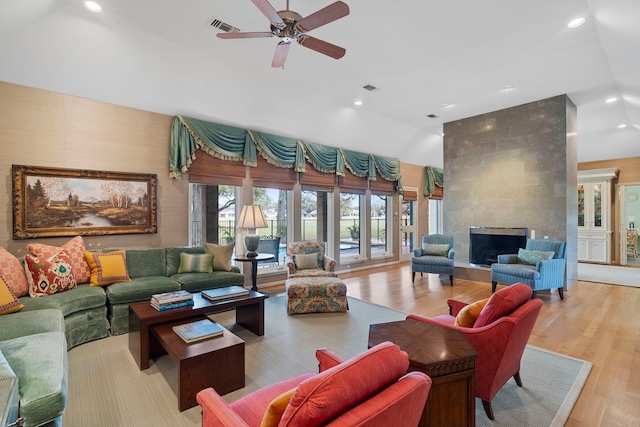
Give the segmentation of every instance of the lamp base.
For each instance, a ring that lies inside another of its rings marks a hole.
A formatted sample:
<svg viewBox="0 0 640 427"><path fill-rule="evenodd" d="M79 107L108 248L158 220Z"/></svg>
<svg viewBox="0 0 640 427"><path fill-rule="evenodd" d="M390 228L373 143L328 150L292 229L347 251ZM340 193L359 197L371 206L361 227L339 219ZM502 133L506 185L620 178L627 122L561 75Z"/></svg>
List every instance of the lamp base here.
<svg viewBox="0 0 640 427"><path fill-rule="evenodd" d="M244 236L244 241L245 247L247 251L245 255L248 258L255 257L258 255L257 251L258 245L259 247L260 236L256 234L249 234Z"/></svg>

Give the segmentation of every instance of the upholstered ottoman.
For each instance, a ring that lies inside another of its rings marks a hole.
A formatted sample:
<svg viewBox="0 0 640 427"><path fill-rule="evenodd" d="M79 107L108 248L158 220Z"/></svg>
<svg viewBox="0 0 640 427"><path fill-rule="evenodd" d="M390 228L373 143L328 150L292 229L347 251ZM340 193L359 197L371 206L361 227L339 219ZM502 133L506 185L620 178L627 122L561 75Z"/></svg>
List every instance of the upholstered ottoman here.
<svg viewBox="0 0 640 427"><path fill-rule="evenodd" d="M337 277L306 277L304 278L293 278L286 280L287 300L287 310L289 315L305 313L345 312L348 310L347 293L347 289L345 283Z"/></svg>

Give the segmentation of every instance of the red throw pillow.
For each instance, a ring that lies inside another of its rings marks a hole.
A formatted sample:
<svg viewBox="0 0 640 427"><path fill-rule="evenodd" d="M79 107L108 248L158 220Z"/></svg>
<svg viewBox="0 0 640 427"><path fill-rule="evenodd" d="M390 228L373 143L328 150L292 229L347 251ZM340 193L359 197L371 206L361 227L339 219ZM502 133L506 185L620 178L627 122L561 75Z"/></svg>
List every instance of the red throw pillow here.
<svg viewBox="0 0 640 427"><path fill-rule="evenodd" d="M48 259L42 260L29 254L25 255L25 262L26 272L31 275L32 281L30 288L30 296L35 297L52 294L74 288L76 287L76 282L69 259L69 255L66 250L62 250Z"/></svg>
<svg viewBox="0 0 640 427"><path fill-rule="evenodd" d="M91 270L84 256L85 246L82 236L76 236L65 243L60 247L52 246L39 243L32 243L27 246L28 251L40 259L47 259L64 249L68 252L75 279L79 284L89 282L91 274Z"/></svg>
<svg viewBox="0 0 640 427"><path fill-rule="evenodd" d="M485 326L492 323L500 318L510 314L517 308L531 298L532 294L532 289L526 285L521 283L505 287L494 293L480 313L474 325L474 328Z"/></svg>

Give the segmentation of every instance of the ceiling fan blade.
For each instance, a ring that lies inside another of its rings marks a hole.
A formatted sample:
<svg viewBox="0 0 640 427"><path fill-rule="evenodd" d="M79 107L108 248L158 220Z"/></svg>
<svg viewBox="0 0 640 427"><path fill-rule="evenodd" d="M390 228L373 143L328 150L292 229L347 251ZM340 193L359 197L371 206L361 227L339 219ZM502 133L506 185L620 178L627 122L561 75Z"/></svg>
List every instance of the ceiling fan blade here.
<svg viewBox="0 0 640 427"><path fill-rule="evenodd" d="M323 54L331 57L335 59L341 59L347 51L343 48L321 40L307 35L304 35L298 38L298 42L303 46Z"/></svg>
<svg viewBox="0 0 640 427"><path fill-rule="evenodd" d="M309 31L339 19L349 14L349 9L348 5L341 1L338 1L302 19L298 24L298 28L305 32Z"/></svg>
<svg viewBox="0 0 640 427"><path fill-rule="evenodd" d="M285 23L284 22L277 12L270 3L266 0L251 0L254 4L270 21L273 24L277 27L284 27Z"/></svg>
<svg viewBox="0 0 640 427"><path fill-rule="evenodd" d="M290 46L290 43L285 42L281 41L277 46L275 54L272 63L272 67L276 68L283 67L286 61Z"/></svg>
<svg viewBox="0 0 640 427"><path fill-rule="evenodd" d="M218 33L216 37L223 39L232 39L253 38L261 38L272 37L275 35L270 32L247 32L229 33L223 32L225 33Z"/></svg>

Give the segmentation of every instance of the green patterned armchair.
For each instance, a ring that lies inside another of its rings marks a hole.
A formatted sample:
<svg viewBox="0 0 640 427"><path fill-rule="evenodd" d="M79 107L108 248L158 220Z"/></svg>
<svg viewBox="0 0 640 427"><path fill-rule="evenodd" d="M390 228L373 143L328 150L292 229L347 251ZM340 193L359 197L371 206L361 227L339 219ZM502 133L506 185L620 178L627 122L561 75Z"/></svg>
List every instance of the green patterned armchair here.
<svg viewBox="0 0 640 427"><path fill-rule="evenodd" d="M288 278L315 277L337 277L335 270L336 260L325 255L325 242L301 241L299 242L291 242L287 244L287 255L285 263L288 269Z"/></svg>

